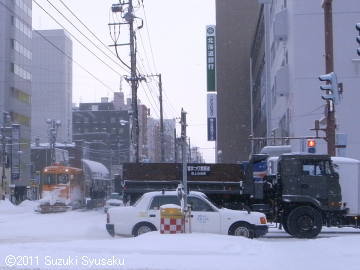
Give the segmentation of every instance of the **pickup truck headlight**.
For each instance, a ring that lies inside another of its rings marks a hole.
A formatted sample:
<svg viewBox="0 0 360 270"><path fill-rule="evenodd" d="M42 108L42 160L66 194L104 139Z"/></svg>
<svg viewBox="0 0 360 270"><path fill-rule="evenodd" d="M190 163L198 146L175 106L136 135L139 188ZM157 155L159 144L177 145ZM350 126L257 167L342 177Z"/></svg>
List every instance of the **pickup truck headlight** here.
<svg viewBox="0 0 360 270"><path fill-rule="evenodd" d="M264 217L260 217L260 224L267 224L267 219Z"/></svg>

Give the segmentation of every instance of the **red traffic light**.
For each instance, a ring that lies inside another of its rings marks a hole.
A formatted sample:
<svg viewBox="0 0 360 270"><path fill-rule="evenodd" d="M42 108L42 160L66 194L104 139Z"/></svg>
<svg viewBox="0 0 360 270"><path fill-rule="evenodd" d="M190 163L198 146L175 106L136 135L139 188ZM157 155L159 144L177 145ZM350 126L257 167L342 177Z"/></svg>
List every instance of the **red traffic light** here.
<svg viewBox="0 0 360 270"><path fill-rule="evenodd" d="M311 147L312 148L316 147L316 141L314 140L308 140L307 143L307 147Z"/></svg>

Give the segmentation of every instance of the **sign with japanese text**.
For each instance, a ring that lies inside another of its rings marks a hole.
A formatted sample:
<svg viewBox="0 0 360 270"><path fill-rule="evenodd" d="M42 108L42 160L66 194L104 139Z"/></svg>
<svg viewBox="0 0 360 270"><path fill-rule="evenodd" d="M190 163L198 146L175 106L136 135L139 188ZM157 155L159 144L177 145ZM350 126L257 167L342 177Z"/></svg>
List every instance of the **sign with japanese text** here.
<svg viewBox="0 0 360 270"><path fill-rule="evenodd" d="M207 116L208 136L208 141L216 141L217 125L216 127L217 111L217 95L212 93L207 95Z"/></svg>
<svg viewBox="0 0 360 270"><path fill-rule="evenodd" d="M207 91L210 92L216 92L216 35L215 26L213 25L210 25L206 26L206 42L207 64Z"/></svg>

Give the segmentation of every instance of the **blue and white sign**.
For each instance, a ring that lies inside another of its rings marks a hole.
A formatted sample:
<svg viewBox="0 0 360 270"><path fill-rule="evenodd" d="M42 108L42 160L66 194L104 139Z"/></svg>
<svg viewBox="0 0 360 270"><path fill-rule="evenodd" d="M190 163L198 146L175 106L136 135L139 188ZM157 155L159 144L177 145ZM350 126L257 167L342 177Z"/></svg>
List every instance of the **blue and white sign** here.
<svg viewBox="0 0 360 270"><path fill-rule="evenodd" d="M217 95L212 93L207 95L207 117L208 137L208 141L216 141L217 133L217 128L216 124L217 116Z"/></svg>

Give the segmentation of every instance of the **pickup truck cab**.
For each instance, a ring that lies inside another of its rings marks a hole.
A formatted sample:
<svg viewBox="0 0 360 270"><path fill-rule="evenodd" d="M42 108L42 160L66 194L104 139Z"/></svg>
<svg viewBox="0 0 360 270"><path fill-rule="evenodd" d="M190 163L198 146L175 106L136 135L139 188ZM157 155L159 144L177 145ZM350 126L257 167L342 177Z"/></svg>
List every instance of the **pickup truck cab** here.
<svg viewBox="0 0 360 270"><path fill-rule="evenodd" d="M267 233L268 229L266 217L263 213L228 209L216 207L203 193L197 192L190 192L188 196L188 202L191 206L191 232L224 234L248 237L248 238L259 237ZM166 192L157 191L144 194L133 206L110 208L107 214L107 221L106 228L110 235L131 235L136 236L151 231L159 230L160 226L160 206L168 204L173 204L180 205L180 202L175 191L168 191Z"/></svg>

